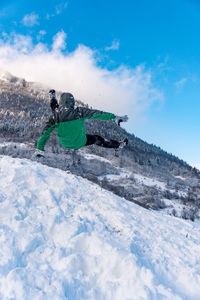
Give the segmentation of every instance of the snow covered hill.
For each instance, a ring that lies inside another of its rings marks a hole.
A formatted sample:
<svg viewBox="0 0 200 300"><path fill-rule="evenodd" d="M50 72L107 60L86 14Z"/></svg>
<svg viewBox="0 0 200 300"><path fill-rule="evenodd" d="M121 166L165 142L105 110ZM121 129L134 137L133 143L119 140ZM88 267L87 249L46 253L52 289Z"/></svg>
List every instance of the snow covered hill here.
<svg viewBox="0 0 200 300"><path fill-rule="evenodd" d="M147 210L121 198L80 177L27 160L0 156L0 300L60 300L64 299L73 300L155 300L170 299L199 300L200 290L200 228L197 223L193 223Z"/></svg>
<svg viewBox="0 0 200 300"><path fill-rule="evenodd" d="M91 145L80 150L80 155L76 154L78 164L72 163L74 160L74 152L61 148L54 132L45 147L45 158L41 163L64 170L69 169L77 175L84 177L119 196L123 197L140 205L146 208L158 210L161 209L168 213L181 218L193 220L200 219L200 171L190 166L185 162L154 145L146 143L134 135L127 132L122 128L111 122L92 120L87 120L86 125L88 134L98 134L106 138L120 140L128 138L129 142L127 147L117 152L112 149L107 149ZM48 94L49 88L39 83L29 82L22 78L19 78L5 71L0 70L0 155L7 155L20 158L32 158L35 143L42 131L51 113ZM76 105L81 106L88 105L77 99ZM87 159L86 155L92 155L93 159ZM58 100L62 91L57 91ZM101 162L104 157L104 163ZM88 99L80 99L86 101Z"/></svg>

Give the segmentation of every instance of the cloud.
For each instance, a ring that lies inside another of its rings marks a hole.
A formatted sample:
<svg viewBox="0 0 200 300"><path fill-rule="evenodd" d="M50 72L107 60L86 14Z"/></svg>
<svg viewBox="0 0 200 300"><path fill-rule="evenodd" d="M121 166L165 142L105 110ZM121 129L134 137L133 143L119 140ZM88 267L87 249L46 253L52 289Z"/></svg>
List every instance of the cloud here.
<svg viewBox="0 0 200 300"><path fill-rule="evenodd" d="M105 48L106 51L113 51L114 49L114 51L119 49L120 45L120 44L119 40L113 40L111 45L106 47Z"/></svg>
<svg viewBox="0 0 200 300"><path fill-rule="evenodd" d="M65 32L63 30L59 32L55 35L55 36L53 40L53 44L52 46L53 52L60 51L60 50L64 50L66 47L66 37L67 37Z"/></svg>
<svg viewBox="0 0 200 300"><path fill-rule="evenodd" d="M60 3L56 5L55 10L55 15L60 15L63 11L63 10L67 8L68 4L68 2L64 1L65 2L60 2Z"/></svg>
<svg viewBox="0 0 200 300"><path fill-rule="evenodd" d="M33 12L32 13L25 15L22 20L23 25L28 27L32 27L39 24L39 16Z"/></svg>
<svg viewBox="0 0 200 300"><path fill-rule="evenodd" d="M37 41L40 42L44 37L47 33L45 30L40 30L36 36Z"/></svg>
<svg viewBox="0 0 200 300"><path fill-rule="evenodd" d="M39 33L39 35L43 36L46 35L47 32L44 30L40 30Z"/></svg>
<svg viewBox="0 0 200 300"><path fill-rule="evenodd" d="M90 48L80 44L73 52L67 52L64 48L66 44L66 35L64 31L60 31L54 36L52 44L50 48L42 43L34 44L29 36L14 35L9 38L0 41L0 68L12 73L13 75L25 78L26 80L40 82L51 88L62 91L69 91L73 93L76 98L98 109L109 111L119 115L128 114L132 125L137 120L143 118L150 106L156 101L160 101L164 95L154 86L151 72L142 66L138 66L133 69L123 65L113 70L109 70L99 65L99 57L98 53Z"/></svg>
<svg viewBox="0 0 200 300"><path fill-rule="evenodd" d="M63 1L59 3L55 6L54 11L53 13L47 13L46 15L46 19L49 20L54 17L58 16L67 8L68 4L68 2L67 1Z"/></svg>
<svg viewBox="0 0 200 300"><path fill-rule="evenodd" d="M179 80L175 82L175 85L176 89L180 91L182 89L183 89L187 82L188 82L189 78L185 77L183 78L182 78Z"/></svg>
<svg viewBox="0 0 200 300"><path fill-rule="evenodd" d="M13 50L22 54L28 54L33 48L32 38L28 35L24 35L12 33L11 35L6 34L8 33L3 32L2 35L3 40L0 40L0 60L3 54L4 57L4 51L8 51L8 55L9 57L10 53L13 53Z"/></svg>

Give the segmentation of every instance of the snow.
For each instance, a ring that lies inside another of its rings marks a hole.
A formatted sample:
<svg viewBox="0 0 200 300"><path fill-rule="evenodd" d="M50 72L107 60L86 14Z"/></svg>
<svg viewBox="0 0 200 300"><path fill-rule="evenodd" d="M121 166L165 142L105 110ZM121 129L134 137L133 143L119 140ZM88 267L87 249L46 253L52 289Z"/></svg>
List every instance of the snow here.
<svg viewBox="0 0 200 300"><path fill-rule="evenodd" d="M15 76L8 72L1 69L0 70L0 80L5 82L8 83L13 83L18 84L22 83L23 79L21 78L19 78Z"/></svg>
<svg viewBox="0 0 200 300"><path fill-rule="evenodd" d="M158 300L162 299L177 300L198 300L200 293L200 227L193 223L147 210L123 199L80 177L27 160L0 156L0 300L7 300L60 300L64 299L73 300Z"/></svg>
<svg viewBox="0 0 200 300"><path fill-rule="evenodd" d="M110 164L110 161L107 159L103 157L98 156L98 155L86 153L81 153L79 150L80 155L82 155L85 159L90 160L97 160L103 162L105 162Z"/></svg>
<svg viewBox="0 0 200 300"><path fill-rule="evenodd" d="M138 182L143 184L147 186L156 186L162 190L166 190L166 184L163 182L159 181L156 179L147 177L140 174L134 173L134 176L135 178Z"/></svg>
<svg viewBox="0 0 200 300"><path fill-rule="evenodd" d="M8 142L2 141L0 139L0 149L6 147L12 147L17 148L23 150L23 149L26 150L29 148L27 147L31 147L27 144L23 143L12 142Z"/></svg>
<svg viewBox="0 0 200 300"><path fill-rule="evenodd" d="M186 178L182 176L174 176L175 178L180 179L184 181L186 180Z"/></svg>
<svg viewBox="0 0 200 300"><path fill-rule="evenodd" d="M132 176L132 173L128 171L123 170L125 169L117 168L119 172L119 174L111 174L100 176L98 178L100 181L106 179L109 181L113 181L118 180L118 181L120 180L127 179Z"/></svg>
<svg viewBox="0 0 200 300"><path fill-rule="evenodd" d="M0 80L4 81L8 81L12 75L9 73L1 69L0 70Z"/></svg>

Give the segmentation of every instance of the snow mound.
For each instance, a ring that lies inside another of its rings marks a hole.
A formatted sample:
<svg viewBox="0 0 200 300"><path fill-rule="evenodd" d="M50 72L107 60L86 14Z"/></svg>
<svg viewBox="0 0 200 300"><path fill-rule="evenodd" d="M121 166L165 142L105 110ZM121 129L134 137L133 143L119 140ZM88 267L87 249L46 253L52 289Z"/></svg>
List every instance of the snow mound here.
<svg viewBox="0 0 200 300"><path fill-rule="evenodd" d="M60 300L64 299L73 300L143 300L177 299L198 300L200 293L200 230L195 224L146 210L115 195L84 179L57 169L50 168L35 162L0 156L0 287L0 300L28 300Z"/></svg>

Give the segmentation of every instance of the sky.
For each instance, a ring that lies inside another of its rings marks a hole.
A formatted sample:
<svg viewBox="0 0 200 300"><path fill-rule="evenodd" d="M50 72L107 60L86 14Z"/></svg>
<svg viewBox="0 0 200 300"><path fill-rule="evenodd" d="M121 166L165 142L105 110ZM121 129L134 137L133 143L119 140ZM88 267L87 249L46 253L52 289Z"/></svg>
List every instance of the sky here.
<svg viewBox="0 0 200 300"><path fill-rule="evenodd" d="M124 126L129 132L150 143L154 144L186 161L193 166L200 168L200 141L199 137L200 125L199 113L200 109L200 63L199 59L200 49L199 37L200 25L200 1L196 0L126 0L122 1L106 0L58 0L44 1L40 0L28 1L24 0L18 1L0 1L0 69L8 71L25 79L40 82L52 88L59 90L72 92L75 97L96 108L112 112L118 115L128 114L129 122Z"/></svg>

